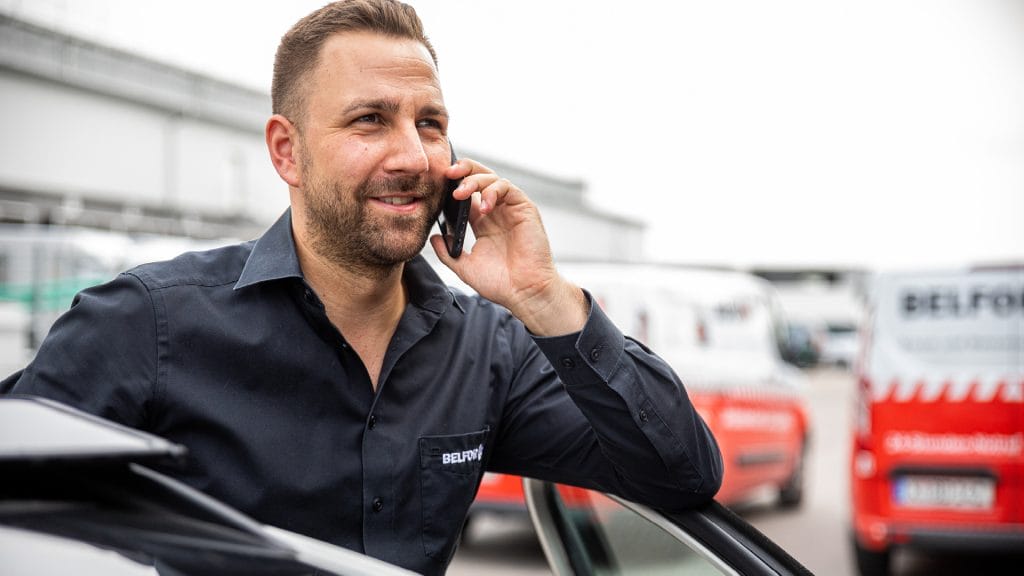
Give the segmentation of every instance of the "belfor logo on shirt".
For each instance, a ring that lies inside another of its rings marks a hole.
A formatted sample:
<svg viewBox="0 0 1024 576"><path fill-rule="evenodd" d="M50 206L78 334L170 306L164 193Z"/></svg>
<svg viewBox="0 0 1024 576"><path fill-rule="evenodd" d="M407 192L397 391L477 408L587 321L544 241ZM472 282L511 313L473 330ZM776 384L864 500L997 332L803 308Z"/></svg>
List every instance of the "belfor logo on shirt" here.
<svg viewBox="0 0 1024 576"><path fill-rule="evenodd" d="M478 461L482 460L484 449L483 444L481 444L476 448L474 449L452 452L441 453L442 464L447 465Z"/></svg>

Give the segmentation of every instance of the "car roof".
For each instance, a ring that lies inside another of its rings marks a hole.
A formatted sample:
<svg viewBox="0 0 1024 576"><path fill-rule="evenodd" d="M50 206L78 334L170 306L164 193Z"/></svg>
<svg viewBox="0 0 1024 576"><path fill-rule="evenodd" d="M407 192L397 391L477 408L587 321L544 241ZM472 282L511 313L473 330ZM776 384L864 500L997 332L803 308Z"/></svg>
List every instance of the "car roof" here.
<svg viewBox="0 0 1024 576"><path fill-rule="evenodd" d="M153 435L119 425L56 402L36 397L11 395L0 397L0 464L30 463L34 465L112 461L144 463L183 459L187 451L184 447Z"/></svg>
<svg viewBox="0 0 1024 576"><path fill-rule="evenodd" d="M11 529L53 536L119 552L146 563L155 559L168 569L175 566L208 574L210 566L220 566L216 574L286 573L319 571L325 574L412 574L403 569L352 551L262 524L191 487L140 464L150 462L183 461L186 449L164 439L119 425L53 401L33 396L0 396L0 494L0 538L12 537Z"/></svg>

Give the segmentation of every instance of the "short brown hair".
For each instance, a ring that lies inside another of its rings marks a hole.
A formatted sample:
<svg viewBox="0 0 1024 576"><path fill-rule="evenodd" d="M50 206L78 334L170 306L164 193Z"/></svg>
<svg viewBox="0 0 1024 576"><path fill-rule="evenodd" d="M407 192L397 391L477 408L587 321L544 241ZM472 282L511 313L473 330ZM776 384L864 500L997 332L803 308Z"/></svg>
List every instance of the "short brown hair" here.
<svg viewBox="0 0 1024 576"><path fill-rule="evenodd" d="M411 39L422 43L428 50L436 66L437 62L436 54L413 7L396 0L343 0L328 4L298 21L282 38L276 53L271 91L273 113L282 115L297 123L304 114L306 92L300 88L305 78L317 63L323 44L334 34L352 31L372 32L397 38Z"/></svg>

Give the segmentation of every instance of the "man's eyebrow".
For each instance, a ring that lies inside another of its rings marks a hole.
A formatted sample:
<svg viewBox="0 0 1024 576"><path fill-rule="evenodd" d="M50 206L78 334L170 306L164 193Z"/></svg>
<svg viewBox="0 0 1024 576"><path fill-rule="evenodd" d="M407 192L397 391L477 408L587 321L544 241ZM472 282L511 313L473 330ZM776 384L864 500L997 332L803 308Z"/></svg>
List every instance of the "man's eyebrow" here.
<svg viewBox="0 0 1024 576"><path fill-rule="evenodd" d="M343 114L348 114L363 110L379 111L391 113L397 113L400 108L399 102L392 100L374 99L372 100L360 100L353 102L343 110Z"/></svg>
<svg viewBox="0 0 1024 576"><path fill-rule="evenodd" d="M429 104L424 106L420 110L420 114L423 116L437 116L447 118L450 117L447 110L444 106Z"/></svg>
<svg viewBox="0 0 1024 576"><path fill-rule="evenodd" d="M345 115L361 111L377 111L395 114L400 110L400 106L399 102L395 100L379 99L368 99L353 102L342 111ZM420 108L419 114L423 116L437 116L448 118L449 116L447 109L442 105L428 104Z"/></svg>

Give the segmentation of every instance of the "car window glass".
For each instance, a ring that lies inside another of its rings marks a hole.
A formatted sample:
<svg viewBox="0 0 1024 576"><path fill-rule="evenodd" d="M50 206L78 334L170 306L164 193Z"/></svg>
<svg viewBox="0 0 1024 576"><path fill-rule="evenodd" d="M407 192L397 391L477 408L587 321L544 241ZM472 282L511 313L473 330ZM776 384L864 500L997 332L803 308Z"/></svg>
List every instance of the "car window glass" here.
<svg viewBox="0 0 1024 576"><path fill-rule="evenodd" d="M578 559L588 565L596 576L654 575L667 574L694 576L724 574L693 549L645 518L601 494L572 487L558 486L560 504L569 523L568 538L572 540L572 545L583 557Z"/></svg>

